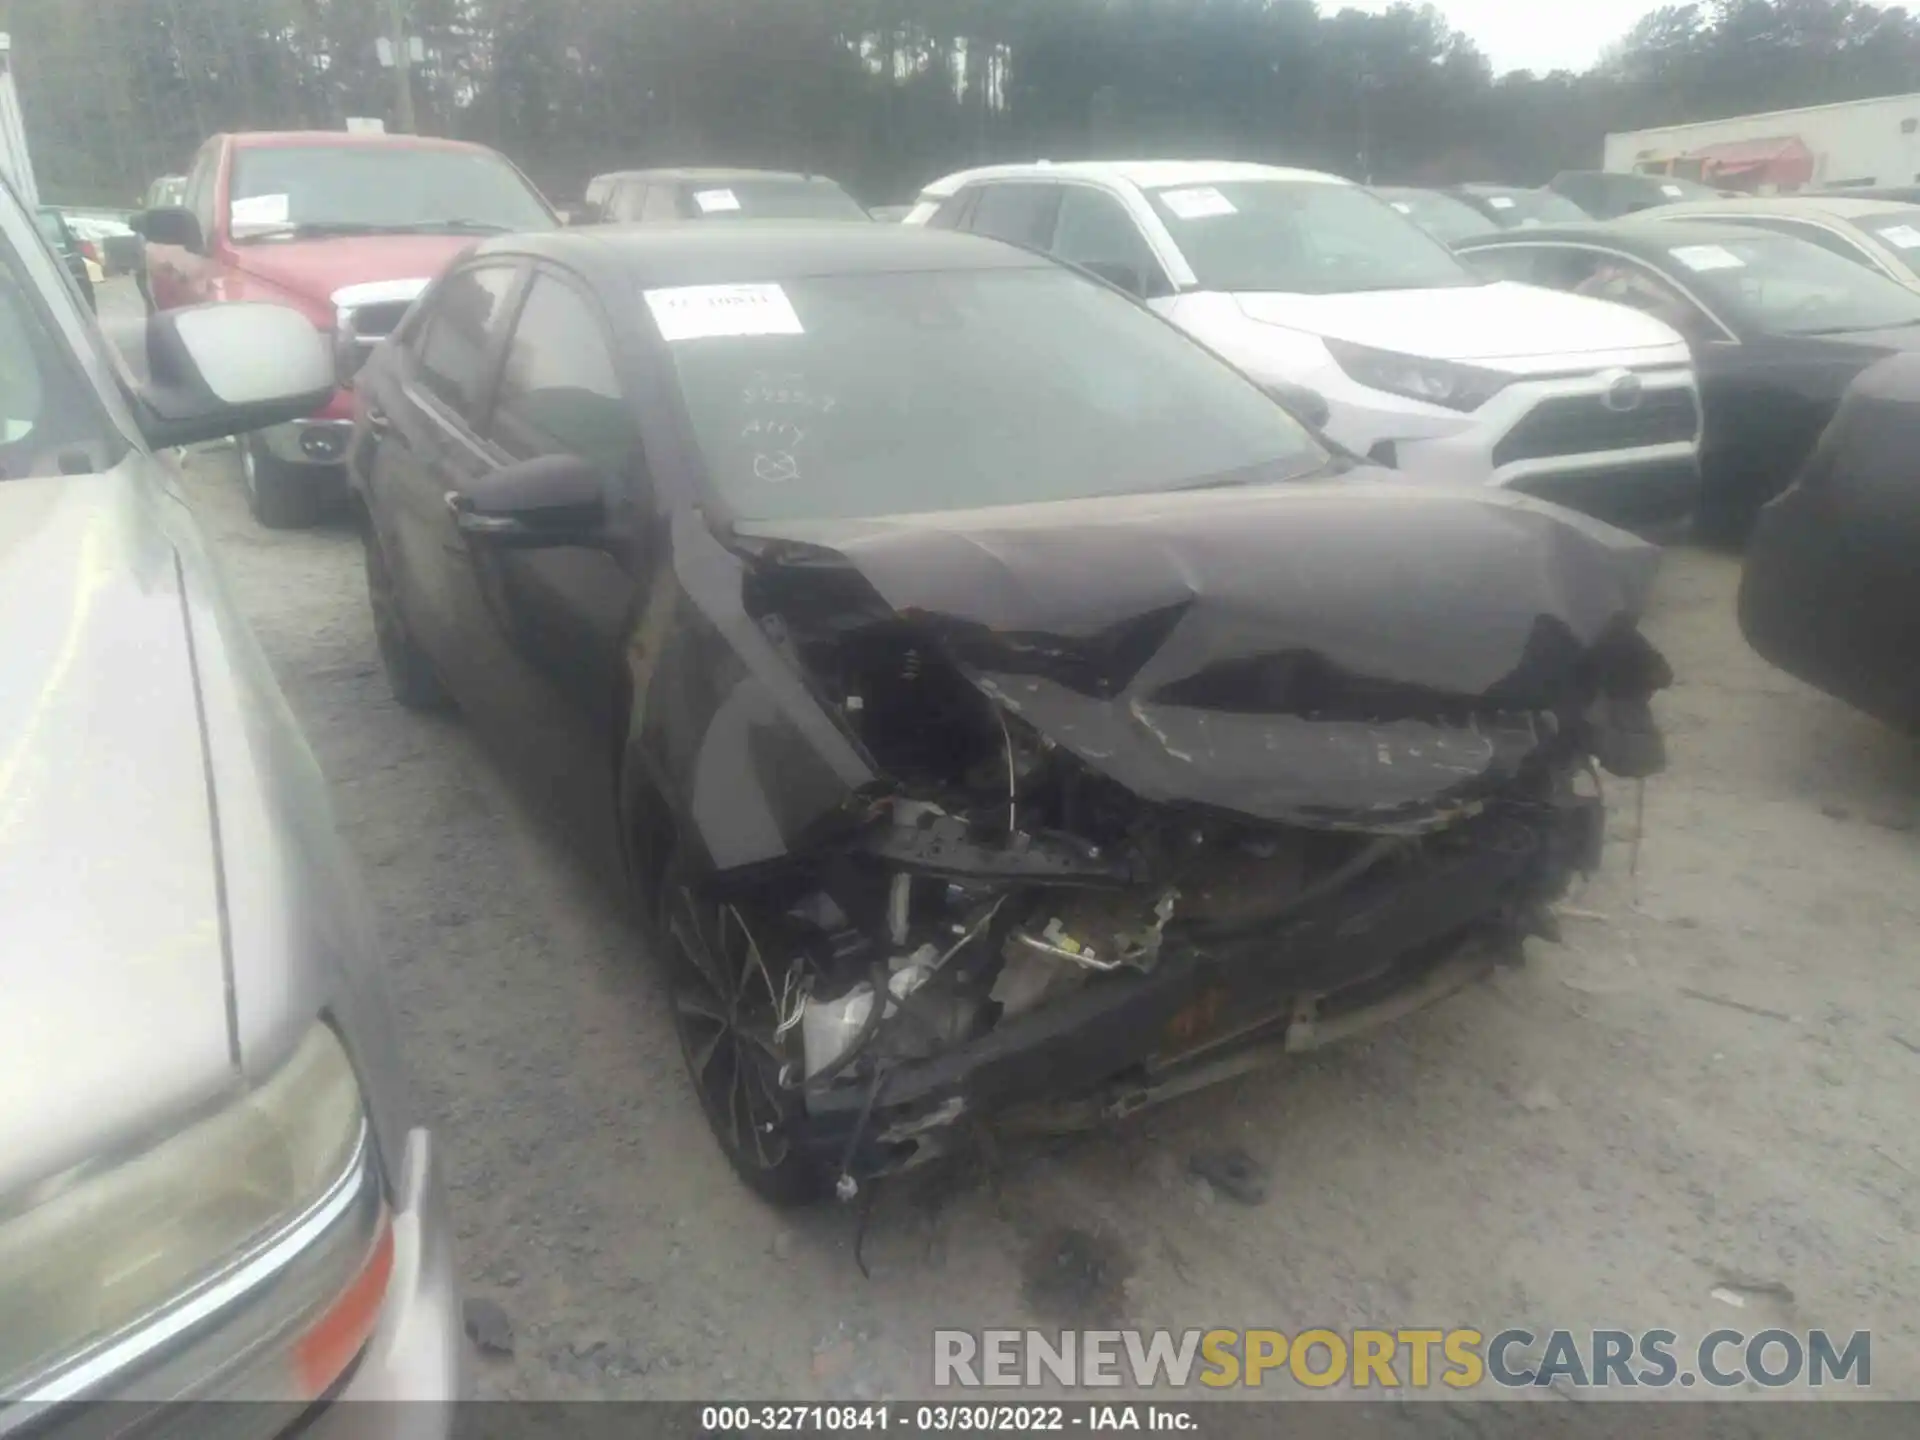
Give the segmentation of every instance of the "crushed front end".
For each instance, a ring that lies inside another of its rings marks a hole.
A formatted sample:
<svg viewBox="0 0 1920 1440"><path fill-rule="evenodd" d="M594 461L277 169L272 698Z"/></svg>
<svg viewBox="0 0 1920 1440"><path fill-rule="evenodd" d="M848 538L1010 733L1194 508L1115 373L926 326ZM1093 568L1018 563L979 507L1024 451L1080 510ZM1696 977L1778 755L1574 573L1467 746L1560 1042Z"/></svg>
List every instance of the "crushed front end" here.
<svg viewBox="0 0 1920 1440"><path fill-rule="evenodd" d="M1182 497L1182 507L1127 516L1125 505L1049 517L760 536L744 548L740 603L770 653L854 744L872 774L777 857L713 876L716 895L753 923L771 1005L763 1048L777 1058L790 1136L843 1186L926 1159L969 1123L1043 1131L1081 1128L1392 1019L1457 989L1552 930L1551 904L1600 860L1605 825L1598 769L1641 778L1664 764L1647 700L1672 677L1633 623L1652 565L1638 541L1519 500L1432 506L1428 527L1362 507L1349 492L1312 498ZM1365 572L1385 523L1429 546L1430 561Z"/></svg>

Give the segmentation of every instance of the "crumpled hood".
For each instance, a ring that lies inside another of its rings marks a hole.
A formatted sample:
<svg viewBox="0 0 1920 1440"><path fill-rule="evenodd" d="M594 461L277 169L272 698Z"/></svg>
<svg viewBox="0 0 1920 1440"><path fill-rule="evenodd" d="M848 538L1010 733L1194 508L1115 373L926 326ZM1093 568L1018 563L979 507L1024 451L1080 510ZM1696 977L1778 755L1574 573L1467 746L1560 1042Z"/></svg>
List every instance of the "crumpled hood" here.
<svg viewBox="0 0 1920 1440"><path fill-rule="evenodd" d="M1233 298L1243 313L1254 320L1384 350L1426 358L1486 363L1548 355L1613 357L1617 352L1668 349L1674 363L1686 363L1683 339L1663 322L1628 307L1511 282L1424 290L1322 295L1296 294L1239 294Z"/></svg>
<svg viewBox="0 0 1920 1440"><path fill-rule="evenodd" d="M1615 651L1644 656L1635 626L1657 567L1657 550L1623 532L1550 505L1497 493L1460 493L1375 481L1364 473L1341 481L1218 489L890 518L741 524L742 538L792 542L791 563L817 562L823 549L855 568L887 605L937 638L978 688L1086 762L1150 801L1197 803L1279 823L1345 828L1417 827L1512 775L1552 732L1551 711L1583 697ZM1615 682L1642 693L1661 682L1623 658Z"/></svg>
<svg viewBox="0 0 1920 1440"><path fill-rule="evenodd" d="M13 480L0 485L0 622L6 637L0 700L0 987L7 1019L0 1059L0 1206L16 1188L140 1135L149 1126L192 1109L235 1080L212 824L192 660L173 548L144 515L144 506L171 503L124 468L98 476Z"/></svg>

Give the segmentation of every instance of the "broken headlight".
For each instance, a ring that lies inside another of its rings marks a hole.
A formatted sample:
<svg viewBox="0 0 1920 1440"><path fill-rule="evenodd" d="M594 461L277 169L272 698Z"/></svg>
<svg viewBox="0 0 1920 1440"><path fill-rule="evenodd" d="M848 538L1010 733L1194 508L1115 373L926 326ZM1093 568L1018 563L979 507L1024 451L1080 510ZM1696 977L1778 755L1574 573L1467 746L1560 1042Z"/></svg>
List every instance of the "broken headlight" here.
<svg viewBox="0 0 1920 1440"><path fill-rule="evenodd" d="M1351 379L1368 388L1465 412L1477 410L1512 381L1510 376L1453 362L1409 356L1328 338L1323 341L1334 360Z"/></svg>

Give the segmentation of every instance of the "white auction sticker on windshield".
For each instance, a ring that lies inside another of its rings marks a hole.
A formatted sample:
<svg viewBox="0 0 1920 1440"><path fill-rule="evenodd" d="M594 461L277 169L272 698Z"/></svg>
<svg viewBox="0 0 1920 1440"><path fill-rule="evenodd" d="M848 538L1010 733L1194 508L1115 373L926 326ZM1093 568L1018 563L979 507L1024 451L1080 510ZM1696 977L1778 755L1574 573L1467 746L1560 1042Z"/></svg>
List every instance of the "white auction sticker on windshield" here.
<svg viewBox="0 0 1920 1440"><path fill-rule="evenodd" d="M1916 229L1913 225L1904 224L1885 228L1878 232L1885 241L1901 249L1920 248L1920 229Z"/></svg>
<svg viewBox="0 0 1920 1440"><path fill-rule="evenodd" d="M695 192L693 198L696 205L703 214L730 212L737 212L741 210L741 202L731 189L715 189Z"/></svg>
<svg viewBox="0 0 1920 1440"><path fill-rule="evenodd" d="M802 324L783 288L777 284L735 284L667 288L643 292L664 341L674 342L705 338L803 334Z"/></svg>
<svg viewBox="0 0 1920 1440"><path fill-rule="evenodd" d="M1745 268L1745 262L1737 255L1721 246L1708 244L1677 247L1670 251L1672 257L1693 271L1702 272L1726 269Z"/></svg>
<svg viewBox="0 0 1920 1440"><path fill-rule="evenodd" d="M1683 198L1685 193L1682 187L1672 184L1662 184L1659 188L1663 194L1673 198Z"/></svg>
<svg viewBox="0 0 1920 1440"><path fill-rule="evenodd" d="M233 200L230 208L232 225L275 225L288 223L290 215L290 196L283 193L247 197Z"/></svg>
<svg viewBox="0 0 1920 1440"><path fill-rule="evenodd" d="M1505 196L1490 196L1487 201L1490 207L1497 210L1506 210L1514 208L1515 202L1512 198Z"/></svg>
<svg viewBox="0 0 1920 1440"><path fill-rule="evenodd" d="M1194 187L1161 192L1161 198L1167 209L1180 219L1195 220L1239 213L1230 199L1213 187Z"/></svg>

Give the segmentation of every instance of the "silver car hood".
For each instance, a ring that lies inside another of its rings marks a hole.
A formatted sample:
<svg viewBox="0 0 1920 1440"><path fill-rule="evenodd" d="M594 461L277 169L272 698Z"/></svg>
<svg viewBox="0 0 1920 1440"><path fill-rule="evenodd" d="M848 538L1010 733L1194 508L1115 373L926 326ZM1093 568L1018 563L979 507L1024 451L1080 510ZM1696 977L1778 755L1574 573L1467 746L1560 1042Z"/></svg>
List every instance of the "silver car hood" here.
<svg viewBox="0 0 1920 1440"><path fill-rule="evenodd" d="M0 985L7 1025L0 1047L0 1214L16 1188L123 1146L202 1106L238 1080L237 1049L203 729L178 555L152 510L176 503L136 471L146 457L104 474L0 482L0 939Z"/></svg>

